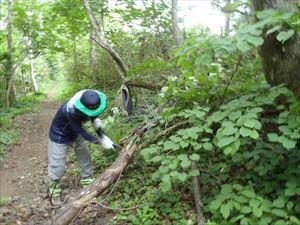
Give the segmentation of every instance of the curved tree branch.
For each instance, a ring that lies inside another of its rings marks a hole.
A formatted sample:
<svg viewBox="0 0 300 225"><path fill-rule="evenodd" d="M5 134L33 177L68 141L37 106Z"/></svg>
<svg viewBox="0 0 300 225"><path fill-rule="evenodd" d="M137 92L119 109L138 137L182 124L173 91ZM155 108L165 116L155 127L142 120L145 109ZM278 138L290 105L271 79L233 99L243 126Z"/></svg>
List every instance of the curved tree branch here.
<svg viewBox="0 0 300 225"><path fill-rule="evenodd" d="M120 56L115 50L108 42L103 33L100 26L97 21L92 11L88 0L83 0L84 6L86 10L88 17L89 20L93 30L94 30L96 37L97 38L91 37L97 44L108 52L112 57L115 62L116 62L123 74L121 78L123 79L126 75L127 71L127 67L123 60Z"/></svg>

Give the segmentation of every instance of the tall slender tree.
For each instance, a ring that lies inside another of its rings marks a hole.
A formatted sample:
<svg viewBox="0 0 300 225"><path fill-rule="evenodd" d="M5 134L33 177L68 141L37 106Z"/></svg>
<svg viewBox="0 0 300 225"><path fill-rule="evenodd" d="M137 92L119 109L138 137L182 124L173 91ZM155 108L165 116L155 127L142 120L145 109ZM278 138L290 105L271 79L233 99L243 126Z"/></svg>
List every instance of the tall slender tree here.
<svg viewBox="0 0 300 225"><path fill-rule="evenodd" d="M183 41L183 37L178 24L178 12L177 8L178 8L177 0L172 0L172 24L173 32L176 44L178 47Z"/></svg>
<svg viewBox="0 0 300 225"><path fill-rule="evenodd" d="M6 91L7 89L6 96L6 106L7 108L10 107L11 103L12 102L14 98L13 85L14 74L13 63L13 52L12 33L13 26L12 23L13 13L12 9L13 5L13 0L7 0L7 33L6 35L7 45L7 86Z"/></svg>

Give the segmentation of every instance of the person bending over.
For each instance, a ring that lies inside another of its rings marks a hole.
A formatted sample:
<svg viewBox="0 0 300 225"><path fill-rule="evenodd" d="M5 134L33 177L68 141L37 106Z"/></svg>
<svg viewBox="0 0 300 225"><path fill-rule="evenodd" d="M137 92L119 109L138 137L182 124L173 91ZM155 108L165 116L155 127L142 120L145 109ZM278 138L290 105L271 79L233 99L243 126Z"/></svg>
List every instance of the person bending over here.
<svg viewBox="0 0 300 225"><path fill-rule="evenodd" d="M95 90L88 89L86 90L82 90L76 93L71 99L60 106L53 119L50 127L48 149L48 162L49 192L50 197L60 197L61 193L60 183L59 182L65 171L65 161L68 147L73 145L76 157L79 163L81 178L80 182L83 186L91 184L93 181L92 160L88 148L84 141L87 140L95 144L99 144L106 149L114 149L116 146L110 138L106 136L101 128L101 120L97 117L103 113L106 107L106 97L102 92ZM98 137L86 132L82 126L83 122L88 121L89 119L92 123Z"/></svg>

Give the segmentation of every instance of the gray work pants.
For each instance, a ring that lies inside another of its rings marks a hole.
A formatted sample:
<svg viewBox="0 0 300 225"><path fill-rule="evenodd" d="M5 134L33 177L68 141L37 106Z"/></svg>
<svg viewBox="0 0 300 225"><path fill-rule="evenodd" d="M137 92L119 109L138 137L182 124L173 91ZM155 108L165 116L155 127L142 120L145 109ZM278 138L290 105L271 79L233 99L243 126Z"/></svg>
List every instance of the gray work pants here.
<svg viewBox="0 0 300 225"><path fill-rule="evenodd" d="M65 161L67 153L67 149L71 146L67 144L62 144L56 143L52 141L49 138L48 149L48 175L51 180L57 180L61 178L64 174L65 170ZM74 148L75 154L79 164L82 179L83 178L92 177L92 163L90 154L88 149L85 143L84 142L84 138L80 136L78 136L74 142Z"/></svg>

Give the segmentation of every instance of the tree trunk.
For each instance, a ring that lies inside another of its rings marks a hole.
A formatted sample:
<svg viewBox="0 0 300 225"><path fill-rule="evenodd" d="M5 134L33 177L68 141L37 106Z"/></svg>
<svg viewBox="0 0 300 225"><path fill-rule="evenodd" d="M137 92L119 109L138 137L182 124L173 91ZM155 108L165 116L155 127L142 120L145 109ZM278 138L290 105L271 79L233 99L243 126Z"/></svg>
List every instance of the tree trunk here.
<svg viewBox="0 0 300 225"><path fill-rule="evenodd" d="M224 33L226 37L229 33L230 31L230 13L225 13L225 24ZM231 0L225 0L226 4L226 6L227 6L231 4Z"/></svg>
<svg viewBox="0 0 300 225"><path fill-rule="evenodd" d="M286 84L288 88L292 90L299 99L300 95L300 63L300 37L297 32L293 37L288 40L283 44L276 40L276 34L272 34L268 35L264 34L264 43L261 47L259 51L265 76L268 83L272 85ZM288 7L291 11L295 11L298 9L294 8L294 3L300 2L297 0L252 0L253 9L256 11L260 11L271 8L278 9L284 7Z"/></svg>
<svg viewBox="0 0 300 225"><path fill-rule="evenodd" d="M89 41L89 59L90 65L92 76L95 82L98 83L97 69L96 58L96 50L94 42L91 37L95 35L94 34L93 30L91 30L91 33Z"/></svg>
<svg viewBox="0 0 300 225"><path fill-rule="evenodd" d="M195 206L196 216L197 225L204 225L205 223L205 218L203 212L203 204L201 199L200 182L199 184L200 177L198 176L193 176L192 179L192 185L193 189ZM197 169L197 163L194 161L192 161L192 166L191 164L192 169Z"/></svg>
<svg viewBox="0 0 300 225"><path fill-rule="evenodd" d="M95 18L89 4L89 1L87 0L83 0L84 5L87 12L88 18L93 29L95 33L95 38L92 39L103 48L111 55L113 59L117 64L122 72L120 75L122 79L126 76L127 71L127 67L123 60L120 56L115 50L107 41L104 35L98 22Z"/></svg>
<svg viewBox="0 0 300 225"><path fill-rule="evenodd" d="M30 74L34 90L34 92L37 92L38 90L38 86L36 80L35 74L34 72L33 57L34 57L33 54L32 43L30 39L29 44L29 54L30 70Z"/></svg>
<svg viewBox="0 0 300 225"><path fill-rule="evenodd" d="M173 33L175 38L176 46L180 46L183 41L183 37L180 31L179 24L178 26L178 21L177 4L177 0L172 0L172 23Z"/></svg>
<svg viewBox="0 0 300 225"><path fill-rule="evenodd" d="M7 77L6 82L7 80L6 97L6 105L7 109L11 104L14 99L13 93L12 89L14 76L13 61L12 39L12 20L13 14L12 10L13 0L7 0L7 8L8 12L7 17L7 33L6 37L7 43Z"/></svg>

